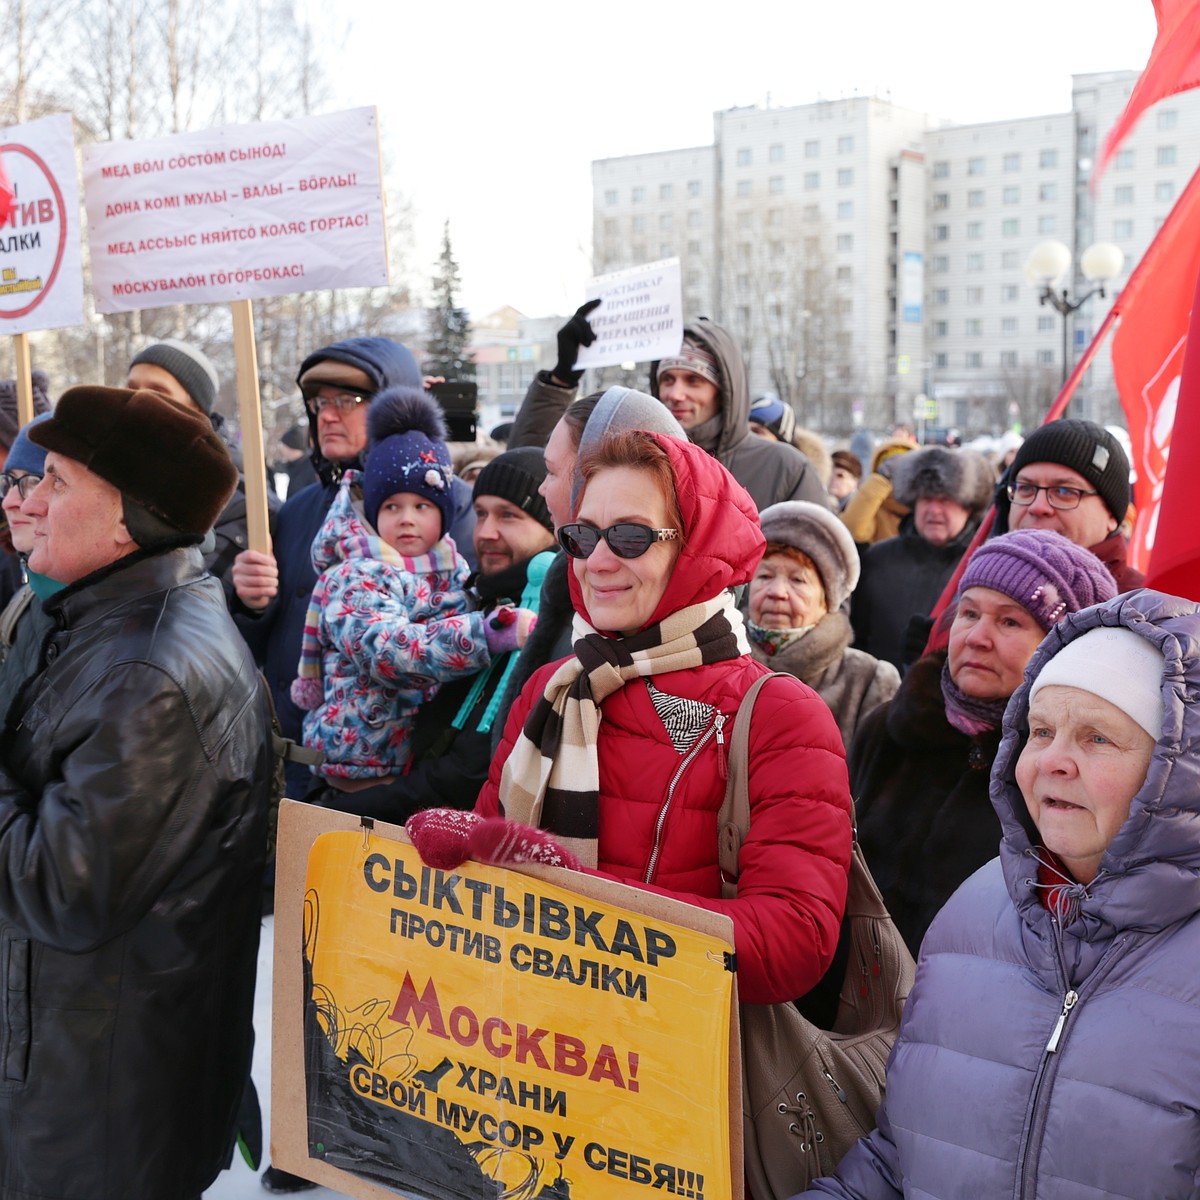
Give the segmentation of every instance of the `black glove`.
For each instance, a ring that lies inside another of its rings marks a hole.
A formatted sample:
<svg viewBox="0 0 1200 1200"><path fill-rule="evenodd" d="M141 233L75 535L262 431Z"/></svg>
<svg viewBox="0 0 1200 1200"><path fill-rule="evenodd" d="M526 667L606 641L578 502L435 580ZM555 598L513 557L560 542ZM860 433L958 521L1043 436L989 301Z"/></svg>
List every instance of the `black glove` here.
<svg viewBox="0 0 1200 1200"><path fill-rule="evenodd" d="M588 301L578 308L572 317L557 333L558 360L551 373L554 378L573 386L577 385L584 372L574 369L579 348L590 346L597 338L586 317L601 303L601 298Z"/></svg>

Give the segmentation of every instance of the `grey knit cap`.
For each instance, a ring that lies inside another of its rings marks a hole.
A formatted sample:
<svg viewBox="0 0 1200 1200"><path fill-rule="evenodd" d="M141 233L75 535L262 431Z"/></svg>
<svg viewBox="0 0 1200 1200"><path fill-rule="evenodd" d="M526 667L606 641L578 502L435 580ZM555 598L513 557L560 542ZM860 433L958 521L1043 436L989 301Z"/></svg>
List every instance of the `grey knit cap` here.
<svg viewBox="0 0 1200 1200"><path fill-rule="evenodd" d="M142 363L159 367L178 381L194 402L208 416L212 416L219 389L219 378L212 362L197 348L177 339L167 339L143 349L130 361L130 367Z"/></svg>
<svg viewBox="0 0 1200 1200"><path fill-rule="evenodd" d="M801 552L813 560L824 589L829 610L838 609L852 593L858 582L860 574L860 559L852 537L845 525L828 509L815 503L804 501L786 501L769 506L759 514L762 531L768 543L779 543Z"/></svg>

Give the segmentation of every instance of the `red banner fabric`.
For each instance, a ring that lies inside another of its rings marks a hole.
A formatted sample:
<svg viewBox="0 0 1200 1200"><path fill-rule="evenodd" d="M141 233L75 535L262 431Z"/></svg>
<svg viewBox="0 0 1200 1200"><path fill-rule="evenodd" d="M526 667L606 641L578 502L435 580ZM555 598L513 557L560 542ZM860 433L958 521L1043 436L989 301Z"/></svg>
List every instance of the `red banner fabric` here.
<svg viewBox="0 0 1200 1200"><path fill-rule="evenodd" d="M1126 107L1105 140L1092 179L1094 189L1112 156L1146 109L1168 96L1200 85L1200 0L1152 0L1157 20L1158 32L1148 62L1133 91Z"/></svg>
<svg viewBox="0 0 1200 1200"><path fill-rule="evenodd" d="M14 206L15 194L14 189L4 165L3 157L0 155L0 227L6 223Z"/></svg>

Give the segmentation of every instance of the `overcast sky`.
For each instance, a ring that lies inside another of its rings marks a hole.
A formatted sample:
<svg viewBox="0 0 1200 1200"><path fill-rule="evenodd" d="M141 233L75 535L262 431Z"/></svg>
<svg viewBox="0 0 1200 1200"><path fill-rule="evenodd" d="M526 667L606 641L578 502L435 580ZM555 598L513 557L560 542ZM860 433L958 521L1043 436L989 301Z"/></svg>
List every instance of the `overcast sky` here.
<svg viewBox="0 0 1200 1200"><path fill-rule="evenodd" d="M648 1L638 6L550 0L462 0L433 6L360 1L335 10L329 40L337 107L376 104L393 181L415 206L417 244L410 272L427 280L446 218L462 277L462 302L475 318L507 303L532 316L574 310L590 273L591 160L712 142L712 112L740 105L792 105L865 93L888 97L899 105L966 123L1069 110L1072 74L1144 67L1156 27L1151 0L802 0Z"/></svg>

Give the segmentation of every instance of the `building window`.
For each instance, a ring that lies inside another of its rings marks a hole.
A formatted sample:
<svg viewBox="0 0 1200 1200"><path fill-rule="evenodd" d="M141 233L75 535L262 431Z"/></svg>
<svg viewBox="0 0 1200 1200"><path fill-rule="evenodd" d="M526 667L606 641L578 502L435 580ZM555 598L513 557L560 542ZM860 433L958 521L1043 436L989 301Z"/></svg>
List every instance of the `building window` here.
<svg viewBox="0 0 1200 1200"><path fill-rule="evenodd" d="M1123 149L1118 151L1114 163L1115 169L1122 170L1130 170L1134 168L1135 164L1135 150L1131 149Z"/></svg>
<svg viewBox="0 0 1200 1200"><path fill-rule="evenodd" d="M631 230L635 234L644 234L646 230L646 218L643 216L636 216L632 218Z"/></svg>
<svg viewBox="0 0 1200 1200"><path fill-rule="evenodd" d="M1132 205L1134 202L1134 187L1131 185L1122 185L1115 188L1113 197L1115 205Z"/></svg>
<svg viewBox="0 0 1200 1200"><path fill-rule="evenodd" d="M847 265L837 266L836 275L837 282L847 284L852 281L852 268Z"/></svg>
<svg viewBox="0 0 1200 1200"><path fill-rule="evenodd" d="M837 176L837 186L842 187L853 185L854 179L854 173L853 169L847 168L838 169Z"/></svg>
<svg viewBox="0 0 1200 1200"><path fill-rule="evenodd" d="M773 260L781 260L785 252L784 243L777 240L773 240L768 243L768 252Z"/></svg>
<svg viewBox="0 0 1200 1200"><path fill-rule="evenodd" d="M1038 350L1036 357L1037 364L1043 366L1053 366L1055 362L1055 353L1051 350Z"/></svg>
<svg viewBox="0 0 1200 1200"><path fill-rule="evenodd" d="M1011 152L1003 155L1003 170L1010 173L1019 171L1021 167L1021 156L1019 153Z"/></svg>
<svg viewBox="0 0 1200 1200"><path fill-rule="evenodd" d="M981 352L976 351L966 353L965 358L965 366L969 369L980 369L983 365Z"/></svg>
<svg viewBox="0 0 1200 1200"><path fill-rule="evenodd" d="M693 287L699 286L702 281L702 273L698 268L690 267L686 274L686 282L688 286Z"/></svg>
<svg viewBox="0 0 1200 1200"><path fill-rule="evenodd" d="M1002 201L1005 205L1020 204L1020 188L1015 186L1008 186L1003 189L1002 196Z"/></svg>
<svg viewBox="0 0 1200 1200"><path fill-rule="evenodd" d="M1038 317L1037 326L1037 331L1040 333L1052 332L1055 330L1056 322L1053 316L1042 315Z"/></svg>
<svg viewBox="0 0 1200 1200"><path fill-rule="evenodd" d="M772 144L769 148L769 161L775 163L784 161L784 156L785 152L783 144Z"/></svg>
<svg viewBox="0 0 1200 1200"><path fill-rule="evenodd" d="M948 193L940 192L933 195L933 208L936 210L944 210L949 208L950 202L950 197Z"/></svg>
<svg viewBox="0 0 1200 1200"><path fill-rule="evenodd" d="M606 206L615 206L618 202L618 191L615 189L609 189L604 192Z"/></svg>
<svg viewBox="0 0 1200 1200"><path fill-rule="evenodd" d="M984 257L982 253L971 253L966 256L966 270L969 272L980 272L984 270Z"/></svg>
<svg viewBox="0 0 1200 1200"><path fill-rule="evenodd" d="M1020 291L1019 285L1011 284L1003 284L1000 289L1000 297L1002 302L1015 302L1019 299Z"/></svg>
<svg viewBox="0 0 1200 1200"><path fill-rule="evenodd" d="M821 245L820 238L811 235L804 238L804 254L809 257L814 257L820 254L821 250Z"/></svg>
<svg viewBox="0 0 1200 1200"><path fill-rule="evenodd" d="M1133 221L1128 219L1121 219L1113 222L1113 237L1117 240L1129 241L1133 236Z"/></svg>
<svg viewBox="0 0 1200 1200"><path fill-rule="evenodd" d="M819 205L813 204L803 206L803 220L810 222L814 222L820 220L820 209Z"/></svg>
<svg viewBox="0 0 1200 1200"><path fill-rule="evenodd" d="M968 159L967 166L967 174L971 176L979 176L984 174L985 170L985 159L981 157L973 157Z"/></svg>
<svg viewBox="0 0 1200 1200"><path fill-rule="evenodd" d="M649 261L644 243L635 243L631 245L631 254L633 262L638 263Z"/></svg>
<svg viewBox="0 0 1200 1200"><path fill-rule="evenodd" d="M767 225L770 227L780 227L783 223L783 210L778 208L773 208L767 211Z"/></svg>
<svg viewBox="0 0 1200 1200"><path fill-rule="evenodd" d="M700 228L702 224L702 213L698 210L690 210L687 215L687 223L688 227L693 229Z"/></svg>
<svg viewBox="0 0 1200 1200"><path fill-rule="evenodd" d="M604 222L604 232L607 237L614 237L618 235L619 231L619 223L617 219L613 218L607 218Z"/></svg>
<svg viewBox="0 0 1200 1200"><path fill-rule="evenodd" d="M1176 128L1178 114L1176 110L1168 109L1157 112L1157 130L1162 131L1172 130Z"/></svg>
<svg viewBox="0 0 1200 1200"><path fill-rule="evenodd" d="M981 189L974 189L967 192L967 204L969 208L981 208L985 206L985 192Z"/></svg>
<svg viewBox="0 0 1200 1200"><path fill-rule="evenodd" d="M1038 195L1039 201L1044 202L1055 202L1057 199L1057 184L1053 182L1039 184Z"/></svg>
<svg viewBox="0 0 1200 1200"><path fill-rule="evenodd" d="M737 256L740 261L750 261L753 253L753 247L752 243L746 242L738 243L737 250Z"/></svg>
<svg viewBox="0 0 1200 1200"><path fill-rule="evenodd" d="M853 201L843 201L838 203L837 210L837 215L838 219L849 219L853 218L854 212L854 206Z"/></svg>
<svg viewBox="0 0 1200 1200"><path fill-rule="evenodd" d="M1018 269L1021 265L1021 252L1016 250L1007 250L1002 252L1001 261L1001 265L1003 269Z"/></svg>
<svg viewBox="0 0 1200 1200"><path fill-rule="evenodd" d="M934 241L944 241L949 240L949 224L938 224L934 226Z"/></svg>
<svg viewBox="0 0 1200 1200"><path fill-rule="evenodd" d="M687 188L688 198L694 198L699 197L702 193L702 185L700 180L693 180L688 182Z"/></svg>
<svg viewBox="0 0 1200 1200"><path fill-rule="evenodd" d="M660 243L659 258L664 259L674 257L675 251L672 243Z"/></svg>
<svg viewBox="0 0 1200 1200"><path fill-rule="evenodd" d="M1043 169L1052 169L1057 167L1058 163L1058 153L1057 149L1042 149L1039 154L1039 167Z"/></svg>
<svg viewBox="0 0 1200 1200"><path fill-rule="evenodd" d="M820 144L818 140L810 140L805 142L804 147L804 156L808 158L820 157Z"/></svg>
<svg viewBox="0 0 1200 1200"><path fill-rule="evenodd" d="M1154 197L1156 202L1172 202L1175 197L1175 185L1173 181L1168 180L1164 181L1160 181L1155 184L1155 190Z"/></svg>
<svg viewBox="0 0 1200 1200"><path fill-rule="evenodd" d="M1053 234L1057 232L1057 219L1055 215L1043 215L1038 218L1038 232L1042 234Z"/></svg>
<svg viewBox="0 0 1200 1200"><path fill-rule="evenodd" d="M1000 353L1000 363L1001 367L1014 368L1018 366L1018 353L1014 350L1002 350Z"/></svg>
<svg viewBox="0 0 1200 1200"><path fill-rule="evenodd" d="M940 368L945 369L948 365L948 356L945 352L935 354L933 364L935 368Z"/></svg>
<svg viewBox="0 0 1200 1200"><path fill-rule="evenodd" d="M934 336L940 338L948 335L948 322L944 320L938 320L933 323L933 330Z"/></svg>
<svg viewBox="0 0 1200 1200"><path fill-rule="evenodd" d="M697 240L688 241L688 251L689 255L694 255L698 256L702 254L702 243Z"/></svg>
<svg viewBox="0 0 1200 1200"><path fill-rule="evenodd" d="M851 252L853 249L853 234L838 234L836 240L836 248L838 252Z"/></svg>
<svg viewBox="0 0 1200 1200"><path fill-rule="evenodd" d="M936 305L945 305L949 303L949 288L940 287L932 290L932 303Z"/></svg>
<svg viewBox="0 0 1200 1200"><path fill-rule="evenodd" d="M950 163L947 161L938 161L933 164L932 174L934 179L940 179L949 177L950 171Z"/></svg>
<svg viewBox="0 0 1200 1200"><path fill-rule="evenodd" d="M974 337L982 336L983 328L981 318L968 318L965 322L965 333L967 336Z"/></svg>
<svg viewBox="0 0 1200 1200"><path fill-rule="evenodd" d="M768 182L768 190L770 194L782 194L784 191L784 178L780 176L772 176Z"/></svg>
<svg viewBox="0 0 1200 1200"><path fill-rule="evenodd" d="M752 181L744 179L737 181L736 187L736 193L739 198L748 198L752 193Z"/></svg>
<svg viewBox="0 0 1200 1200"><path fill-rule="evenodd" d="M837 141L837 148L839 153L852 153L854 150L854 135L841 135Z"/></svg>
<svg viewBox="0 0 1200 1200"><path fill-rule="evenodd" d="M1176 164L1176 148L1173 144L1168 146L1158 146L1156 153L1156 165L1161 166L1171 166Z"/></svg>
<svg viewBox="0 0 1200 1200"><path fill-rule="evenodd" d="M1003 220L1001 228L1002 235L1007 237L1018 236L1020 231L1020 224L1019 219L1013 218Z"/></svg>
<svg viewBox="0 0 1200 1200"><path fill-rule="evenodd" d="M804 185L805 190L817 190L820 186L820 177L819 172L807 172L804 176Z"/></svg>
<svg viewBox="0 0 1200 1200"><path fill-rule="evenodd" d="M673 187L671 183L662 183L659 188L659 199L663 201L668 201L672 199L673 193Z"/></svg>
<svg viewBox="0 0 1200 1200"><path fill-rule="evenodd" d="M736 162L737 166L742 167L750 166L752 162L752 152L750 148L743 147L738 149L736 153Z"/></svg>
<svg viewBox="0 0 1200 1200"><path fill-rule="evenodd" d="M673 230L673 214L669 213L664 213L659 215L659 227L661 233Z"/></svg>
<svg viewBox="0 0 1200 1200"><path fill-rule="evenodd" d="M744 293L750 290L750 273L741 273L737 275L736 283L737 290Z"/></svg>
<svg viewBox="0 0 1200 1200"><path fill-rule="evenodd" d="M983 222L977 220L968 222L966 228L966 237L970 240L981 240L983 237Z"/></svg>
<svg viewBox="0 0 1200 1200"><path fill-rule="evenodd" d="M977 285L966 288L966 303L969 305L978 305L983 303L983 288Z"/></svg>
<svg viewBox="0 0 1200 1200"><path fill-rule="evenodd" d="M633 188L631 192L631 203L640 203L644 201L645 197L645 188L641 186Z"/></svg>
<svg viewBox="0 0 1200 1200"><path fill-rule="evenodd" d="M933 273L946 273L949 269L949 259L947 255L933 255L931 258L931 269Z"/></svg>
<svg viewBox="0 0 1200 1200"><path fill-rule="evenodd" d="M743 210L736 213L736 226L739 231L747 231L751 229L753 224L753 213L749 210Z"/></svg>
<svg viewBox="0 0 1200 1200"><path fill-rule="evenodd" d="M1016 336L1018 331L1018 320L1014 317L1006 317L1001 319L1001 334L1004 336Z"/></svg>

